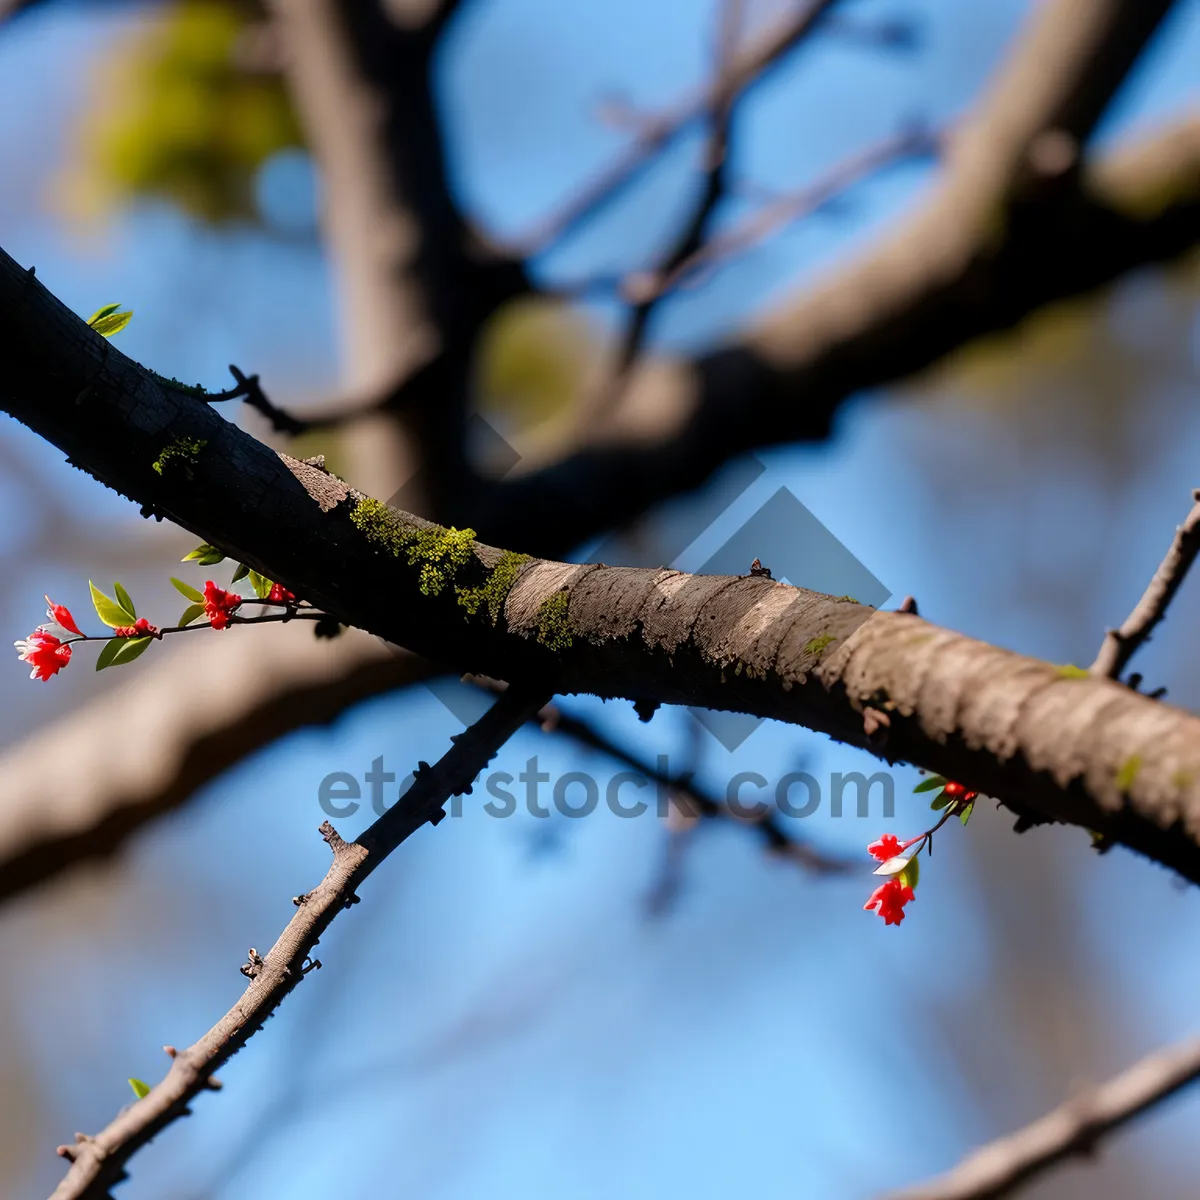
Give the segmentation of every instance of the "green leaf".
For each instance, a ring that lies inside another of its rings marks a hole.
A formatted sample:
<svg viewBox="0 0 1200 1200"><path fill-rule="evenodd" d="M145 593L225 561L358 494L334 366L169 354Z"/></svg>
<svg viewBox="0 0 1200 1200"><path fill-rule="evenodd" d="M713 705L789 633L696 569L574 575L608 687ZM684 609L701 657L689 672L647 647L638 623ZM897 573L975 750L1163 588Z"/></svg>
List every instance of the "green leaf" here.
<svg viewBox="0 0 1200 1200"><path fill-rule="evenodd" d="M132 1089L137 1099L141 1099L148 1095L151 1090L151 1086L141 1080L134 1078L129 1078L128 1082Z"/></svg>
<svg viewBox="0 0 1200 1200"><path fill-rule="evenodd" d="M193 604L183 611L183 613L179 619L178 625L185 627L205 613L205 609L203 604Z"/></svg>
<svg viewBox="0 0 1200 1200"><path fill-rule="evenodd" d="M914 793L921 793L942 787L946 784L947 779L939 775L934 775L925 779L913 788Z"/></svg>
<svg viewBox="0 0 1200 1200"><path fill-rule="evenodd" d="M906 867L901 871L897 877L902 886L906 886L915 889L918 885L920 866L919 855L914 855L910 860Z"/></svg>
<svg viewBox="0 0 1200 1200"><path fill-rule="evenodd" d="M118 603L136 619L136 610L132 600L127 591L120 582L114 582L114 592Z"/></svg>
<svg viewBox="0 0 1200 1200"><path fill-rule="evenodd" d="M121 644L125 639L119 638L110 638L103 646L96 660L96 671L101 671L112 665Z"/></svg>
<svg viewBox="0 0 1200 1200"><path fill-rule="evenodd" d="M109 597L97 588L90 580L89 586L93 603L98 616L101 621L110 627L127 626L135 623L136 617L116 601Z"/></svg>
<svg viewBox="0 0 1200 1200"><path fill-rule="evenodd" d="M88 323L102 337L113 337L121 331L133 318L133 312L114 312L115 308L120 308L120 305L106 305L109 311L102 316L103 308L97 311L96 316L91 318Z"/></svg>
<svg viewBox="0 0 1200 1200"><path fill-rule="evenodd" d="M140 656L154 639L149 636L114 639L121 643L112 661L112 665L124 665L131 662Z"/></svg>
<svg viewBox="0 0 1200 1200"><path fill-rule="evenodd" d="M942 791L932 801L930 806L932 810L939 811L945 808L953 801L953 797Z"/></svg>
<svg viewBox="0 0 1200 1200"><path fill-rule="evenodd" d="M230 582L230 586L238 582L249 574L249 568L244 564L239 563L236 568L233 574Z"/></svg>
<svg viewBox="0 0 1200 1200"><path fill-rule="evenodd" d="M202 544L188 553L181 561L194 561L203 566L214 565L224 561L225 555L217 548L208 544Z"/></svg>
<svg viewBox="0 0 1200 1200"><path fill-rule="evenodd" d="M101 307L92 314L88 319L88 325L94 327L96 322L115 313L120 307L120 303L112 303Z"/></svg>
<svg viewBox="0 0 1200 1200"><path fill-rule="evenodd" d="M962 809L959 815L961 821L964 826L968 823L974 807L974 800Z"/></svg>
<svg viewBox="0 0 1200 1200"><path fill-rule="evenodd" d="M196 604L203 606L204 596L202 592L177 578L171 577L170 582L184 597Z"/></svg>
<svg viewBox="0 0 1200 1200"><path fill-rule="evenodd" d="M251 585L257 597L264 600L269 594L273 585L273 582L257 572L250 569L248 573Z"/></svg>

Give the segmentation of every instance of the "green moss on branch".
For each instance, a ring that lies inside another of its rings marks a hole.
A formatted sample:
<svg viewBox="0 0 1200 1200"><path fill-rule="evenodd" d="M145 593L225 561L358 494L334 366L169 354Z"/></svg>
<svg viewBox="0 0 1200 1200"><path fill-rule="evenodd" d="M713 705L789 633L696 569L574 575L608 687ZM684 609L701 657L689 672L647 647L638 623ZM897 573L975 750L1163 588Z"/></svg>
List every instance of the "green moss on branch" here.
<svg viewBox="0 0 1200 1200"><path fill-rule="evenodd" d="M405 557L410 566L419 567L419 585L422 593L431 596L439 595L474 555L475 531L471 529L462 530L433 525L421 527L406 522L397 512L375 499L365 497L359 500L351 516L352 522L375 546L398 557Z"/></svg>
<svg viewBox="0 0 1200 1200"><path fill-rule="evenodd" d="M511 551L505 551L496 565L490 570L484 583L474 587L456 587L458 603L472 616L478 613L485 605L492 624L496 625L503 610L504 603L524 564L530 561L531 556Z"/></svg>

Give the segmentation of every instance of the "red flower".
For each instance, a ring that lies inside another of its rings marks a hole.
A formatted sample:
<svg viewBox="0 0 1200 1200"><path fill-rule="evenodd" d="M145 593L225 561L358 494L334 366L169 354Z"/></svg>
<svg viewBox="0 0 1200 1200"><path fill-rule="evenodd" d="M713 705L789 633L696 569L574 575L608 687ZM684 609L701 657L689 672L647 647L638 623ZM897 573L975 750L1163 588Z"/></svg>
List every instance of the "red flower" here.
<svg viewBox="0 0 1200 1200"><path fill-rule="evenodd" d="M47 681L55 674L69 663L72 652L69 646L43 628L38 628L26 640L14 642L21 660L30 663L32 668L30 677Z"/></svg>
<svg viewBox="0 0 1200 1200"><path fill-rule="evenodd" d="M212 580L205 583L204 598L204 609L212 627L219 630L228 626L231 615L242 602L242 596L218 588Z"/></svg>
<svg viewBox="0 0 1200 1200"><path fill-rule="evenodd" d="M867 849L868 853L881 862L886 862L902 853L911 843L901 843L895 834L885 834L878 840L868 845Z"/></svg>
<svg viewBox="0 0 1200 1200"><path fill-rule="evenodd" d="M876 889L864 906L864 910L875 910L883 918L885 925L899 925L904 919L904 905L916 898L912 888L901 884L898 880L893 878Z"/></svg>
<svg viewBox="0 0 1200 1200"><path fill-rule="evenodd" d="M70 611L64 606L55 604L45 595L47 606L47 615L49 619L69 632L82 636L82 632L78 627Z"/></svg>
<svg viewBox="0 0 1200 1200"><path fill-rule="evenodd" d="M290 603L295 601L296 597L292 592L286 589L281 584L277 583L273 583L267 598L269 601L277 603Z"/></svg>

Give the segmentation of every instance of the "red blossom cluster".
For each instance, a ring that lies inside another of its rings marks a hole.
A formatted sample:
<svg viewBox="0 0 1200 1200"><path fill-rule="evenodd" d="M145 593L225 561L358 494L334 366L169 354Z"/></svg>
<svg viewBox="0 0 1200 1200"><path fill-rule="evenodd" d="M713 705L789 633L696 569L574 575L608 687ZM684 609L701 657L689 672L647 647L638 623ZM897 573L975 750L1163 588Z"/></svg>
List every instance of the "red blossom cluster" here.
<svg viewBox="0 0 1200 1200"><path fill-rule="evenodd" d="M208 579L203 592L173 576L170 583L190 602L176 626L162 629L136 614L131 596L120 583L115 583L111 597L89 582L92 601L98 617L110 630L98 636L84 634L69 609L46 598L48 622L36 628L28 637L14 643L21 661L31 665L31 678L47 681L70 663L73 643L84 641L105 643L96 661L97 670L134 661L149 647L151 640L161 640L165 634L184 632L204 615L213 629L227 629L246 600ZM257 598L247 602L286 608L285 613L255 617L251 620L292 620L298 615L316 620L323 616L281 584L270 580L244 566L239 566L233 580L249 575ZM198 560L205 566L223 560L219 551L207 544L190 553L183 561Z"/></svg>
<svg viewBox="0 0 1200 1200"><path fill-rule="evenodd" d="M212 580L208 580L205 585L203 605L205 614L213 628L219 630L227 627L231 617L242 602L241 595L218 588Z"/></svg>
<svg viewBox="0 0 1200 1200"><path fill-rule="evenodd" d="M958 815L964 824L968 820L978 793L957 782L934 776L917 786L916 792L937 790L931 806L935 810L943 810L939 822L926 832L903 842L894 834L885 834L867 847L868 853L881 864L874 873L889 877L871 894L863 910L877 912L886 925L899 925L904 919L906 905L915 899L915 889L919 876L919 855L928 845L931 849L933 835L951 816Z"/></svg>

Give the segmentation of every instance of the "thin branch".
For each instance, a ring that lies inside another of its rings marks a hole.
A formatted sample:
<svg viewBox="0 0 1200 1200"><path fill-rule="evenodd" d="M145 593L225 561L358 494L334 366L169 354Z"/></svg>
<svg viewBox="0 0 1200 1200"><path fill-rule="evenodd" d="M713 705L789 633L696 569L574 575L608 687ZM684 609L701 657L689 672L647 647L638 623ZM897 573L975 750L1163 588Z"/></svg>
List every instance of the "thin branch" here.
<svg viewBox="0 0 1200 1200"><path fill-rule="evenodd" d="M1094 1155L1101 1140L1200 1078L1200 1038L1193 1038L1149 1056L1096 1089L1065 1104L1021 1130L981 1148L948 1173L930 1182L895 1193L890 1200L999 1200L1052 1167L1072 1157Z"/></svg>
<svg viewBox="0 0 1200 1200"><path fill-rule="evenodd" d="M670 790L678 798L683 815L708 820L728 820L757 834L770 853L789 860L817 874L834 875L861 868L861 855L851 859L820 851L807 841L794 835L778 812L770 809L755 821L738 817L693 780L691 771L676 775L665 772L605 737L586 722L555 707L538 714L543 726L626 764L634 771Z"/></svg>
<svg viewBox="0 0 1200 1200"><path fill-rule="evenodd" d="M1131 658L1150 637L1154 629L1163 619L1171 602L1200 551L1200 488L1192 493L1195 503L1182 524L1177 527L1171 546L1134 609L1119 628L1108 630L1098 654L1090 669L1092 674L1118 679Z"/></svg>
<svg viewBox="0 0 1200 1200"><path fill-rule="evenodd" d="M548 699L544 693L534 695L514 689L502 697L477 723L455 739L452 748L432 767L421 763L410 790L355 841L347 844L328 821L319 828L333 855L333 862L321 883L312 891L295 898L296 913L265 957L251 949L243 972L251 979L244 993L227 1014L191 1047L174 1055L168 1074L146 1095L121 1112L104 1130L93 1136L77 1134L75 1144L58 1148L73 1165L53 1194L52 1200L104 1200L113 1186L126 1176L125 1165L134 1153L175 1120L188 1113L191 1100L213 1085L213 1073L247 1042L311 968L310 953L335 917L358 900L357 889L394 849L426 823L436 824L444 817L443 806L454 795L469 793L474 779L508 739Z"/></svg>
<svg viewBox="0 0 1200 1200"><path fill-rule="evenodd" d="M861 867L861 855L851 859L824 853L794 834L777 811L767 810L762 816L752 820L738 816L694 781L692 771L672 775L609 738L585 720L565 712L558 705L547 705L530 720L545 732L563 735L580 745L599 752L627 766L633 771L675 794L679 813L686 819L728 820L757 834L769 852L792 861L817 874L841 874ZM485 677L465 676L467 680L495 693L502 693L508 685Z"/></svg>
<svg viewBox="0 0 1200 1200"><path fill-rule="evenodd" d="M508 253L523 258L541 252L586 221L640 175L649 163L696 121L719 108L726 93L731 101L767 77L769 70L803 42L833 7L837 0L811 0L799 13L785 15L751 40L750 44L737 55L726 78L715 79L662 114L644 121L635 142L613 163L581 188L561 209L540 221L535 227L506 246Z"/></svg>
<svg viewBox="0 0 1200 1200"><path fill-rule="evenodd" d="M940 135L923 129L907 129L884 139L834 166L825 176L809 186L778 198L730 229L715 236L674 261L672 265L657 275L641 276L625 285L627 291L644 305L682 286L696 283L698 276L757 245L788 225L817 212L858 182L900 162L937 156L941 143Z"/></svg>
<svg viewBox="0 0 1200 1200"><path fill-rule="evenodd" d="M712 107L708 114L708 135L704 155L703 182L691 214L659 265L649 276L656 281L674 272L704 246L709 224L726 191L730 131L738 92L733 67L744 16L745 0L723 0L718 13ZM664 292L659 288L652 288L632 303L609 378L604 381L598 394L584 403L578 418L580 425L588 426L620 400L631 370L641 353L654 311Z"/></svg>

